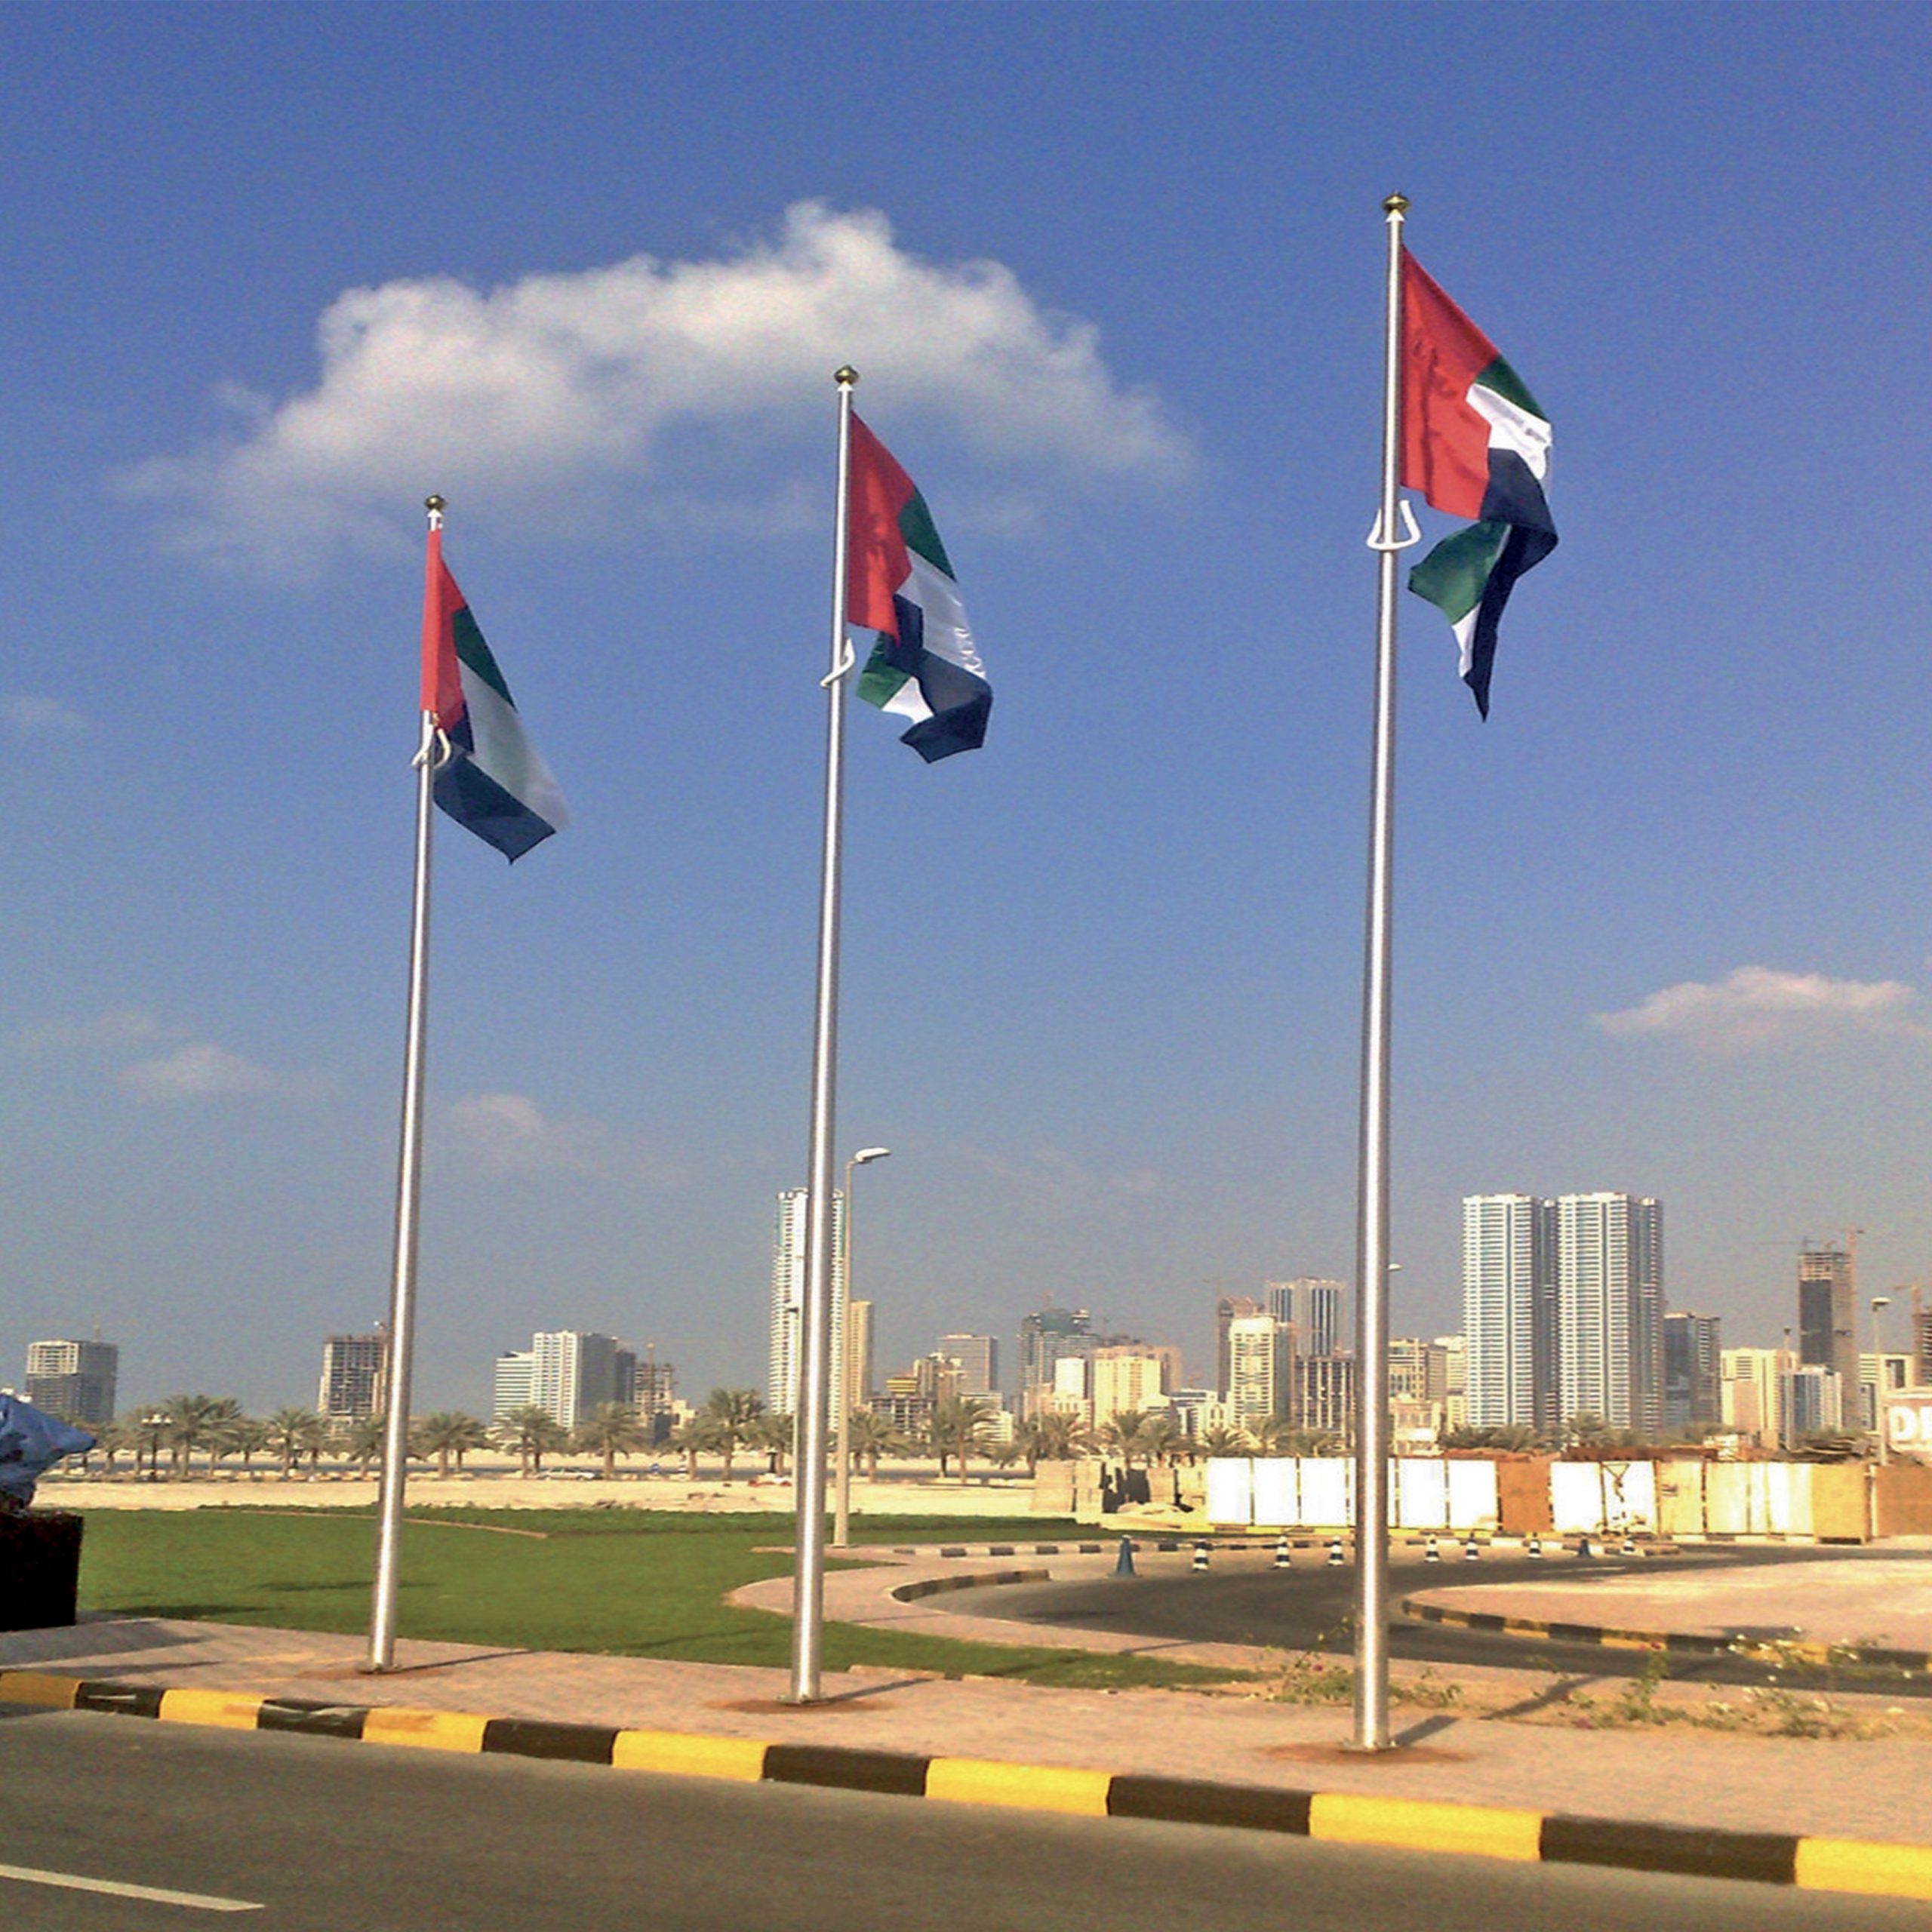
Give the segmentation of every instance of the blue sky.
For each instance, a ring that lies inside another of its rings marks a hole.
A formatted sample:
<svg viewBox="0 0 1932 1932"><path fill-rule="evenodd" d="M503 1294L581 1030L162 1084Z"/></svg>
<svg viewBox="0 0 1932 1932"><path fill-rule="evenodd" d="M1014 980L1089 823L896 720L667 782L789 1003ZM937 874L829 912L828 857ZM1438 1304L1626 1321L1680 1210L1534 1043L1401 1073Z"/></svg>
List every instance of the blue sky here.
<svg viewBox="0 0 1932 1932"><path fill-rule="evenodd" d="M448 554L578 821L512 870L453 826L439 838L420 1398L482 1402L488 1361L538 1326L654 1338L697 1394L761 1377L772 1197L803 1176L832 432L831 373L860 366L859 408L920 483L948 542L996 689L985 752L927 769L870 713L852 720L841 1142L894 1149L864 1177L860 1288L897 1361L962 1327L1005 1336L1043 1294L1180 1342L1198 1370L1216 1287L1352 1266L1353 1145L1374 565L1381 220L1395 189L1417 255L1502 347L1555 422L1561 549L1524 582L1478 722L1438 616L1404 599L1398 875L1395 1238L1399 1332L1457 1319L1464 1193L1623 1187L1662 1198L1671 1299L1774 1341L1802 1235L1866 1229L1866 1293L1931 1276L1923 112L1932 23L1910 7L100 5L0 11L11 112L0 131L0 1378L26 1343L100 1321L133 1402L191 1387L266 1407L312 1393L319 1337L377 1316L386 1300L406 917L422 497L449 497Z"/></svg>

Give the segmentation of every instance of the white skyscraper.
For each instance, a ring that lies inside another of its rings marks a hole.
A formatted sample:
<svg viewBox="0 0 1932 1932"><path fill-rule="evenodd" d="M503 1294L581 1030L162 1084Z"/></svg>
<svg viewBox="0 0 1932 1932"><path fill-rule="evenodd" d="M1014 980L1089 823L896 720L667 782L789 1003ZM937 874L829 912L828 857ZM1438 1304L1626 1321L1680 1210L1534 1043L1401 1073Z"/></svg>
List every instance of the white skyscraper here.
<svg viewBox="0 0 1932 1932"><path fill-rule="evenodd" d="M800 1334L805 1281L808 1189L799 1188L783 1191L778 1195L771 1286L767 1405L774 1414L796 1414L801 1372ZM833 1251L832 1340L829 1383L835 1419L837 1391L842 1386L845 1291L843 1249L844 1202L841 1190L833 1190L832 1237Z"/></svg>
<svg viewBox="0 0 1932 1932"><path fill-rule="evenodd" d="M1557 1422L1557 1312L1552 1210L1548 1202L1525 1194L1494 1194L1465 1198L1463 1203L1463 1263L1466 1414L1470 1427L1552 1426Z"/></svg>
<svg viewBox="0 0 1932 1932"><path fill-rule="evenodd" d="M595 1332L560 1331L534 1335L530 1401L546 1411L561 1426L574 1429L600 1404L618 1400L617 1359L620 1345L612 1337ZM629 1400L630 1390L624 1389L622 1399Z"/></svg>
<svg viewBox="0 0 1932 1932"><path fill-rule="evenodd" d="M1266 1315L1235 1318L1229 1324L1229 1378L1227 1404L1232 1426L1254 1434L1271 1417L1288 1416L1294 1398L1294 1337L1293 1327Z"/></svg>
<svg viewBox="0 0 1932 1932"><path fill-rule="evenodd" d="M1658 1433L1663 1423L1662 1209L1658 1201L1616 1192L1559 1196L1556 1206L1561 1417L1595 1414L1611 1426Z"/></svg>

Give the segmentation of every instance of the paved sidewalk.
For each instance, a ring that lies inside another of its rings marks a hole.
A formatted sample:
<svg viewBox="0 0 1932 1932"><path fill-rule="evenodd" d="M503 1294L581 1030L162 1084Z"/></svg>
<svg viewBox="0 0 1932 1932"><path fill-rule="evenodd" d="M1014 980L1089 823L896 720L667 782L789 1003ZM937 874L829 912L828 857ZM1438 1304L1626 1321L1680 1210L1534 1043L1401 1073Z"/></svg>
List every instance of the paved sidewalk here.
<svg viewBox="0 0 1932 1932"><path fill-rule="evenodd" d="M801 1710L783 1705L786 1673L775 1670L405 1641L397 1673L369 1678L356 1671L360 1639L282 1630L140 1618L99 1618L69 1629L0 1635L0 1670L354 1706L380 1706L958 1758L1272 1789L1509 1807L1700 1829L1932 1844L1921 1789L1925 1746L1906 1738L1836 1742L1708 1734L1674 1727L1602 1731L1397 1712L1401 1751L1369 1758L1345 1752L1348 1712L1227 1696L1046 1689L984 1678L956 1681L871 1669L829 1675L826 1703ZM831 1616L1015 1639L1013 1625L958 1615L958 1591L902 1602L891 1589L972 1572L1051 1567L1055 1575L1090 1573L1106 1559L903 1560L889 1570L836 1572L827 1582ZM1164 1645L1109 1633L1029 1631L1023 1638L1223 1660L1232 1647ZM1549 1697L1551 1679L1527 1671L1488 1674L1521 1687L1524 1707Z"/></svg>

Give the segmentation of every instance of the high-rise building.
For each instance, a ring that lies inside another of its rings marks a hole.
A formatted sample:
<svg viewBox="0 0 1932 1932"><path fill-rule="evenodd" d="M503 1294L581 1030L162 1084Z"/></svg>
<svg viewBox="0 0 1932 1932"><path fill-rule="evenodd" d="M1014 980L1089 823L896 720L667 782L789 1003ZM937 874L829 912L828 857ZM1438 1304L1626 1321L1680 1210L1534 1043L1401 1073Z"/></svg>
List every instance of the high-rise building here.
<svg viewBox="0 0 1932 1932"><path fill-rule="evenodd" d="M1918 1387L1932 1386L1932 1298L1927 1297L1921 1287L1915 1286L1911 1291L1910 1316L1911 1337L1909 1350L1915 1361L1911 1385Z"/></svg>
<svg viewBox="0 0 1932 1932"><path fill-rule="evenodd" d="M794 1414L797 1412L802 1367L802 1322L806 1279L808 1189L783 1190L777 1198L771 1294L767 1406L774 1414ZM844 1198L842 1190L834 1189L832 1198L830 1353L828 1365L828 1407L835 1417L844 1357Z"/></svg>
<svg viewBox="0 0 1932 1932"><path fill-rule="evenodd" d="M998 1394L998 1342L995 1337L950 1333L938 1338L937 1352L952 1358L959 1364L960 1374L958 1393L965 1396L986 1396Z"/></svg>
<svg viewBox="0 0 1932 1932"><path fill-rule="evenodd" d="M1723 1425L1758 1447L1780 1447L1785 1440L1786 1378L1792 1362L1788 1350L1751 1347L1724 1349L1721 1354L1721 1417Z"/></svg>
<svg viewBox="0 0 1932 1932"><path fill-rule="evenodd" d="M379 1332L371 1334L330 1336L325 1340L316 1406L316 1413L331 1421L351 1421L377 1414L383 1408L387 1356L387 1335Z"/></svg>
<svg viewBox="0 0 1932 1932"><path fill-rule="evenodd" d="M1560 1196L1556 1203L1561 1419L1595 1414L1610 1425L1655 1436L1663 1429L1663 1248L1661 1205L1654 1199L1607 1192Z"/></svg>
<svg viewBox="0 0 1932 1932"><path fill-rule="evenodd" d="M1857 1351L1855 1331L1856 1284L1854 1257L1848 1249L1805 1244L1798 1260L1799 1364L1831 1368L1837 1373L1844 1389L1857 1387Z"/></svg>
<svg viewBox="0 0 1932 1932"><path fill-rule="evenodd" d="M1674 1311L1664 1316L1664 1426L1668 1432L1681 1432L1717 1426L1722 1420L1720 1384L1721 1345L1719 1318Z"/></svg>
<svg viewBox="0 0 1932 1932"><path fill-rule="evenodd" d="M1216 1306L1217 1347L1217 1391L1224 1398L1231 1385L1230 1325L1235 1320L1251 1318L1265 1312L1260 1303L1250 1297L1223 1295L1217 1298Z"/></svg>
<svg viewBox="0 0 1932 1932"><path fill-rule="evenodd" d="M1912 1369L1912 1357L1900 1352L1867 1351L1860 1353L1857 1426L1864 1431L1876 1432L1883 1425L1880 1390L1888 1397L1908 1386Z"/></svg>
<svg viewBox="0 0 1932 1932"><path fill-rule="evenodd" d="M863 1406L871 1403L876 1384L874 1335L875 1304L871 1300L855 1298L849 1303L847 1334L851 1352L853 1398L855 1405Z"/></svg>
<svg viewBox="0 0 1932 1932"><path fill-rule="evenodd" d="M656 1357L654 1345L650 1346L642 1359L634 1358L629 1400L641 1418L648 1420L670 1414L675 1399L674 1364Z"/></svg>
<svg viewBox="0 0 1932 1932"><path fill-rule="evenodd" d="M1088 1312L1048 1306L1023 1318L1019 1337L1019 1383L1023 1412L1031 1414L1038 1405L1035 1392L1050 1389L1054 1383L1056 1364L1063 1358L1089 1357L1095 1344Z"/></svg>
<svg viewBox="0 0 1932 1932"><path fill-rule="evenodd" d="M491 1402L492 1420L500 1422L515 1410L530 1405L534 1398L534 1357L533 1351L504 1352L497 1357L493 1374Z"/></svg>
<svg viewBox="0 0 1932 1932"><path fill-rule="evenodd" d="M34 1406L76 1424L92 1427L111 1423L115 1411L118 1346L97 1340L54 1340L29 1343L26 1363L26 1399Z"/></svg>
<svg viewBox="0 0 1932 1932"><path fill-rule="evenodd" d="M1294 1365L1295 1398L1293 1412L1297 1426L1309 1430L1354 1438L1356 1398L1356 1362L1352 1356L1332 1355L1298 1356Z"/></svg>
<svg viewBox="0 0 1932 1932"><path fill-rule="evenodd" d="M1279 1322L1292 1323L1297 1330L1298 1352L1304 1355L1330 1355L1346 1352L1342 1331L1342 1310L1345 1287L1339 1281L1318 1278L1298 1278L1291 1281L1266 1284L1264 1312Z"/></svg>
<svg viewBox="0 0 1932 1932"><path fill-rule="evenodd" d="M635 1358L611 1337L593 1331L557 1331L534 1335L530 1401L546 1411L561 1426L571 1429L586 1421L599 1405L630 1398Z"/></svg>
<svg viewBox="0 0 1932 1932"><path fill-rule="evenodd" d="M1844 1426L1843 1386L1835 1370L1820 1364L1795 1365L1783 1378L1784 1404L1789 1435L1786 1447L1792 1447L1808 1434L1838 1432Z"/></svg>
<svg viewBox="0 0 1932 1932"><path fill-rule="evenodd" d="M1290 1414L1294 1400L1294 1331L1266 1314L1233 1318L1229 1325L1229 1385L1226 1401L1233 1426L1254 1434L1270 1419Z"/></svg>
<svg viewBox="0 0 1932 1932"><path fill-rule="evenodd" d="M1555 1211L1551 1203L1527 1194L1500 1193L1467 1197L1463 1202L1464 1336L1466 1340L1466 1416L1469 1426L1481 1428L1524 1425L1551 1429L1560 1422Z"/></svg>
<svg viewBox="0 0 1932 1932"><path fill-rule="evenodd" d="M1097 1429L1124 1411L1146 1412L1164 1407L1169 1388L1169 1363L1162 1353L1146 1348L1131 1345L1096 1348L1091 1360L1092 1423Z"/></svg>

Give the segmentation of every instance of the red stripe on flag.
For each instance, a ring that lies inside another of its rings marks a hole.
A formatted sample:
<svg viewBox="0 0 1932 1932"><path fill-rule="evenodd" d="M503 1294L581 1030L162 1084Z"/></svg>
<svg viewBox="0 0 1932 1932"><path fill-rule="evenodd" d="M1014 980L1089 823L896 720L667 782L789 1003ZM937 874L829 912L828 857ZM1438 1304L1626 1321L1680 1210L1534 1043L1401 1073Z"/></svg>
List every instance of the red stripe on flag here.
<svg viewBox="0 0 1932 1932"><path fill-rule="evenodd" d="M1447 513L1479 519L1489 480L1489 426L1467 401L1470 386L1499 355L1495 347L1404 249L1401 258L1401 483L1422 492L1429 503Z"/></svg>
<svg viewBox="0 0 1932 1932"><path fill-rule="evenodd" d="M899 631L892 598L910 575L909 558L900 528L900 512L916 493L909 476L855 413L851 417L849 459L847 548L847 622L897 638Z"/></svg>
<svg viewBox="0 0 1932 1932"><path fill-rule="evenodd" d="M435 714L440 728L448 733L461 722L466 712L454 634L454 618L465 606L465 599L442 561L441 528L429 530L426 556L420 709Z"/></svg>

